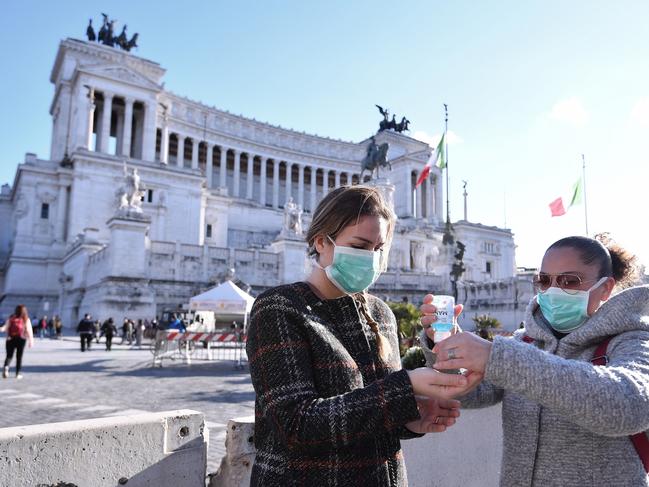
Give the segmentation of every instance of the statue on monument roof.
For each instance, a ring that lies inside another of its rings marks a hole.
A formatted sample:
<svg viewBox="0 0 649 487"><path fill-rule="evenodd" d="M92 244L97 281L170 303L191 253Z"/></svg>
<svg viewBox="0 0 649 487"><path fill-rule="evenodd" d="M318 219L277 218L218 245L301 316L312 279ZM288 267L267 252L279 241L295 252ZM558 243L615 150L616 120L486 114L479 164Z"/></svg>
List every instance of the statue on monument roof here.
<svg viewBox="0 0 649 487"><path fill-rule="evenodd" d="M116 193L118 198L118 212L130 214L131 213L142 213L142 200L145 192L141 185L141 180L136 168L132 169L130 174L124 161L124 184L118 188Z"/></svg>
<svg viewBox="0 0 649 487"><path fill-rule="evenodd" d="M126 33L127 29L127 24L124 25L119 36L114 36L114 25L118 21L109 19L108 14L102 13L103 21L102 25L97 36L92 25L92 19L89 19L89 24L86 30L86 34L88 41L92 42L96 41L104 45L111 47L118 47L128 52L135 47L138 47L137 42L139 33L135 33L129 41Z"/></svg>
<svg viewBox="0 0 649 487"><path fill-rule="evenodd" d="M89 19L89 23L87 28L86 30L86 34L88 38L89 41L95 41L96 39L96 35L92 25L92 19Z"/></svg>
<svg viewBox="0 0 649 487"><path fill-rule="evenodd" d="M402 117L401 122L396 122L396 115L392 113L392 119L388 119L390 114L388 109L385 109L379 105L375 105L383 117L379 124L379 132L386 130L393 130L396 132L401 133L405 131L409 131L409 127L410 121L406 117Z"/></svg>

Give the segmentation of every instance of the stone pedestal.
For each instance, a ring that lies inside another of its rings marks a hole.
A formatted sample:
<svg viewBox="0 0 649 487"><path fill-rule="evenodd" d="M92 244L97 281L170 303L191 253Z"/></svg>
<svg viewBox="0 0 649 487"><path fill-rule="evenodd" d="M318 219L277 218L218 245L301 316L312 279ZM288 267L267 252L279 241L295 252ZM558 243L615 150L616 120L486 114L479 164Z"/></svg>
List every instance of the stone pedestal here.
<svg viewBox="0 0 649 487"><path fill-rule="evenodd" d="M149 228L150 220L147 216L137 212L121 211L107 222L110 233L110 241L109 250L110 254L108 276L115 277L144 278L147 270L145 238Z"/></svg>
<svg viewBox="0 0 649 487"><path fill-rule="evenodd" d="M380 190L384 198L392 210L395 211L394 201L395 185L390 182L389 178L378 178L370 180L365 184L373 186Z"/></svg>
<svg viewBox="0 0 649 487"><path fill-rule="evenodd" d="M308 260L307 255L307 246L303 239L297 237L291 238L280 235L279 239L269 245L272 252L280 254L279 284L285 284L305 279Z"/></svg>

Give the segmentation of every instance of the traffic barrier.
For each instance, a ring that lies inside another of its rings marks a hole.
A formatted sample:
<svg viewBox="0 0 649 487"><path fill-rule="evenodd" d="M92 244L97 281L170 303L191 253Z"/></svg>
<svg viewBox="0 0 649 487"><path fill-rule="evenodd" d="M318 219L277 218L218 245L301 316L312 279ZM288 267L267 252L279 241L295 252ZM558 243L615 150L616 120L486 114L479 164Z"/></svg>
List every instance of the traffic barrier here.
<svg viewBox="0 0 649 487"><path fill-rule="evenodd" d="M204 345L208 360L214 360L214 351L233 350L233 359L237 368L243 368L244 350L247 337L242 331L225 332L221 331L211 332L202 332L190 331L182 332L178 330L159 330L151 344L151 350L153 354L152 366L162 366L162 360L166 358L173 359L182 358L186 364L191 364L191 357L196 349L202 350L197 344Z"/></svg>

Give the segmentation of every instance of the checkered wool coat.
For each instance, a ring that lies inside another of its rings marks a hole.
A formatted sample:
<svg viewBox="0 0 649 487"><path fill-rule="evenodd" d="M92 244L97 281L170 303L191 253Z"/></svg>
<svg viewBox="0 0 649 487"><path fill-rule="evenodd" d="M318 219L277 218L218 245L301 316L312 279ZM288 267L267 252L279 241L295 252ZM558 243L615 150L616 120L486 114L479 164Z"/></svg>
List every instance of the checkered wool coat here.
<svg viewBox="0 0 649 487"><path fill-rule="evenodd" d="M420 418L407 371L401 369L399 360L396 321L389 307L376 297L368 296L368 310L392 346L391 365L384 365L378 358L375 336L357 308L355 300L348 296L332 300L320 300L304 281L271 289L258 297L253 307L247 345L251 377L256 394L255 411L255 444L257 453L252 473L251 486L306 486L310 487L331 486L406 486L407 481L399 439L419 437L405 428L405 423Z"/></svg>

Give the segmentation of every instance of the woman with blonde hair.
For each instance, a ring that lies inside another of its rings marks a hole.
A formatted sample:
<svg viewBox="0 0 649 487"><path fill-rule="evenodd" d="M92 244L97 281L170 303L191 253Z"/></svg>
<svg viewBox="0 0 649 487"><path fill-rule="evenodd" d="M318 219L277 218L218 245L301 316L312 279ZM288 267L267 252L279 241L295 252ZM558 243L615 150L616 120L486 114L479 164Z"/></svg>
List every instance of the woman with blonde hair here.
<svg viewBox="0 0 649 487"><path fill-rule="evenodd" d="M9 374L9 367L13 357L15 351L16 353L16 379L23 379L21 372L23 351L26 343L31 348L33 345L33 331L31 322L25 305L18 305L15 309L14 314L10 316L6 323L0 328L0 332L7 332L6 345L6 357L3 370L3 378L8 378Z"/></svg>
<svg viewBox="0 0 649 487"><path fill-rule="evenodd" d="M431 369L401 370L396 320L389 307L382 301L366 292L385 268L396 218L378 190L368 185L338 187L326 195L315 210L306 238L314 267L306 281L279 286L261 294L253 306L247 344L251 377L256 394L254 442L257 450L250 486L326 485L331 486L403 486L407 483L399 439L418 437L427 432L440 432L453 425L458 414L459 402L447 399L468 389L471 380L463 376L442 374Z"/></svg>

